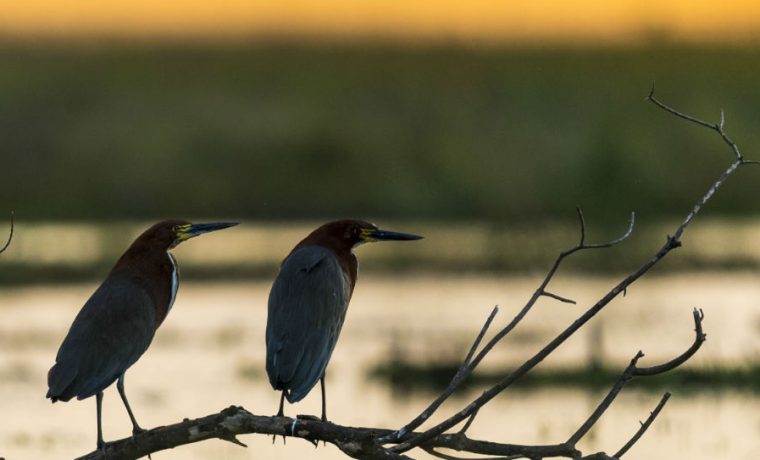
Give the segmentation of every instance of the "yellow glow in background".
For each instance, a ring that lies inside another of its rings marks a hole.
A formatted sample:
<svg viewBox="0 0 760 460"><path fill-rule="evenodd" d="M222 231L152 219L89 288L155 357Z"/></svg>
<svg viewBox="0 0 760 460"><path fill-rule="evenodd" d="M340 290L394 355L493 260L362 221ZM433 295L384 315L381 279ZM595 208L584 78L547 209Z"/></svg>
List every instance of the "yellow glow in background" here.
<svg viewBox="0 0 760 460"><path fill-rule="evenodd" d="M584 0L542 0L520 1L498 0L289 0L267 1L236 0L220 1L185 0L66 0L0 0L0 35L15 37L107 36L120 38L227 39L242 39L265 35L303 35L333 38L346 37L381 37L404 40L437 40L515 42L570 41L599 43L612 42L633 42L655 36L687 41L716 42L755 40L760 29L760 2L747 0L724 2L701 0Z"/></svg>

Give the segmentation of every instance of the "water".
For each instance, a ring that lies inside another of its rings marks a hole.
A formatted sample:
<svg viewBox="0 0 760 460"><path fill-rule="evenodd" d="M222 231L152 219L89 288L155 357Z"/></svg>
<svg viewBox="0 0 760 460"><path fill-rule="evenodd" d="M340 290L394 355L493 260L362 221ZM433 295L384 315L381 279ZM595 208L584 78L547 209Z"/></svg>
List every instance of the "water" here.
<svg viewBox="0 0 760 460"><path fill-rule="evenodd" d="M423 392L400 394L380 382L366 379L366 370L396 349L413 359L423 361L443 355L463 355L494 304L502 306L494 327L506 323L538 282L533 278L474 277L426 277L404 278L361 276L339 344L328 369L328 416L338 424L396 428L417 414L435 395ZM279 396L269 387L264 370L264 335L268 282L213 284L184 282L173 309L146 355L127 373L126 386L139 422L148 428L210 414L234 403L258 414L274 414ZM641 361L645 366L666 360L683 351L693 341L692 307L703 307L708 341L689 365L694 366L756 362L760 353L760 284L755 273L651 276L634 285L625 298L618 299L591 324L602 334L587 331L571 339L542 365L555 366L585 363L592 347L602 347L604 359L623 367L639 348L648 355ZM9 460L73 458L91 451L95 443L95 400L50 404L45 398L45 377L68 326L94 287L93 283L61 287L3 288L0 294L0 454ZM760 399L757 395L732 392L680 394L676 391L656 423L625 458L756 459L760 441ZM506 391L484 409L469 432L475 438L518 443L552 443L564 441L599 403L604 394L571 389L546 389L538 391ZM616 281L612 278L564 277L552 290L579 300L577 307L543 299L520 327L482 365L496 371L530 356ZM217 439L155 454L154 459L341 458L337 449L294 440L273 445L269 437L250 435L240 437L248 450ZM659 394L625 391L580 446L587 453L597 450L617 451L659 401ZM108 441L130 435L131 426L114 387L106 390L104 405L104 436ZM286 407L286 414L319 414L320 400L317 390L299 404ZM461 408L483 390L473 389L452 399L441 409L439 418Z"/></svg>

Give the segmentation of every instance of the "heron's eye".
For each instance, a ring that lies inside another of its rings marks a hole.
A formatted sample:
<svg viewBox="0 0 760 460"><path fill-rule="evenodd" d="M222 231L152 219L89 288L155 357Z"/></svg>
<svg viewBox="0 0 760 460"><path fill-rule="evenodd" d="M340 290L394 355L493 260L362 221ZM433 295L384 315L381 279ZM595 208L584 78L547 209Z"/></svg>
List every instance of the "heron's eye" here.
<svg viewBox="0 0 760 460"><path fill-rule="evenodd" d="M178 234L179 230L179 226L174 226L173 225L172 230L175 234Z"/></svg>

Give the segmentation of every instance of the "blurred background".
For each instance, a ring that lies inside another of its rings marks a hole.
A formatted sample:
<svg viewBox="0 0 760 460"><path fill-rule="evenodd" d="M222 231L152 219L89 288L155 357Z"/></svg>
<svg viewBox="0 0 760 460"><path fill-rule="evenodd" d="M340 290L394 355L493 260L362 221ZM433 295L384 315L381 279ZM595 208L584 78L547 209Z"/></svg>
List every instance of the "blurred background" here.
<svg viewBox="0 0 760 460"><path fill-rule="evenodd" d="M542 300L523 324L491 354L467 388L441 409L440 418L462 408L488 385L532 355L624 276L648 259L733 158L716 134L669 116L644 100L654 82L663 101L712 122L725 109L728 132L750 158L760 158L760 7L753 1L709 2L700 0L535 2L337 0L108 2L36 0L0 3L0 217L15 210L16 234L0 263L0 455L12 460L68 458L89 452L95 444L95 401L51 405L44 398L46 373L74 316L117 258L141 231L159 218L240 219L241 226L178 247L183 284L172 313L147 353L129 372L131 403L142 426L155 427L240 404L258 414L274 414L279 397L268 385L263 360L267 294L280 261L297 242L323 221L344 217L364 218L387 228L426 235L421 242L360 247L361 276L328 376L330 416L338 424L398 427L422 410L449 380L494 304L501 305L494 327L506 324L528 298L557 254L577 242L576 205L585 211L590 241L610 240L625 231L631 210L637 213L637 230L622 246L569 259L551 290L579 301L577 306ZM759 172L746 168L729 180L688 230L683 245L536 370L531 378L486 406L469 432L475 437L510 443L562 443L587 417L637 350L644 350L646 365L670 359L692 343L691 308L703 307L708 342L683 369L659 380L634 381L582 443L583 450L615 452L633 433L667 389L675 394L661 416L626 458L755 458L760 444L760 204L756 198ZM339 458L337 450L296 441L274 445L264 436L247 436L248 450L216 440L155 454L160 459ZM114 390L105 392L105 439L129 436L131 427ZM285 414L319 412L317 391Z"/></svg>

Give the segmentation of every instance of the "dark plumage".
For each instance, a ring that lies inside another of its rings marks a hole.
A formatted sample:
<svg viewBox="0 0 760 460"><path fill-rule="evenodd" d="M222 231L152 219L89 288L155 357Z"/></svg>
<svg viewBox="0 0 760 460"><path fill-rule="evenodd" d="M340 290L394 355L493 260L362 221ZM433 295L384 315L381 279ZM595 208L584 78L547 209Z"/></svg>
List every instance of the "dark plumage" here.
<svg viewBox="0 0 760 460"><path fill-rule="evenodd" d="M386 240L414 240L422 238L415 235L384 231L369 223L356 220L342 220L325 224L314 231L297 245L284 260L269 296L266 336L267 353L266 368L273 389L283 391L278 414L282 416L284 399L294 403L305 397L319 380L322 384L322 419L326 420L324 381L325 371L341 330L356 281L358 262L351 249L362 243Z"/></svg>
<svg viewBox="0 0 760 460"><path fill-rule="evenodd" d="M48 373L48 391L46 397L55 401L67 401L75 397L80 400L97 394L98 448L103 446L100 418L103 390L118 380L117 387L133 424L133 432L141 431L128 403L124 390L124 373L146 351L159 327L172 307L179 284L179 277L176 261L168 251L181 242L200 234L229 227L235 223L196 224L175 220L167 220L155 224L138 237L120 258L106 278L85 304L76 317L56 356L56 363Z"/></svg>

